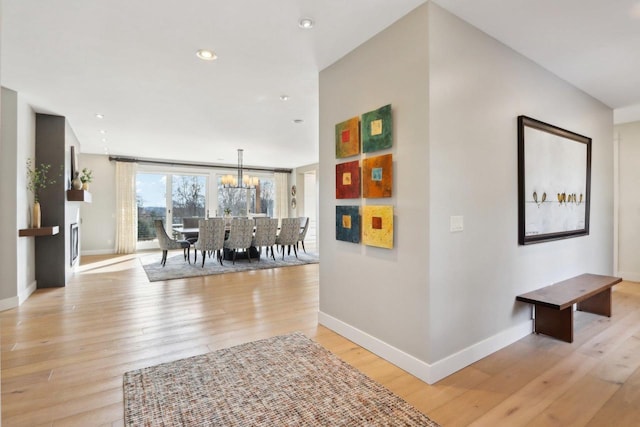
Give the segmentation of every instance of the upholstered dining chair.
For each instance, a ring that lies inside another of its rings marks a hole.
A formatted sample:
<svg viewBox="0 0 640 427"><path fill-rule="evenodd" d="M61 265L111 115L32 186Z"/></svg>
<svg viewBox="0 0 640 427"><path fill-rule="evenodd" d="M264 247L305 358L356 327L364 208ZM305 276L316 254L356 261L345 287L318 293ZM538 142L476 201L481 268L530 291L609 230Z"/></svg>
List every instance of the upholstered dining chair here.
<svg viewBox="0 0 640 427"><path fill-rule="evenodd" d="M205 218L197 217L187 217L182 220L183 224L183 228L198 228L199 220ZM198 239L198 233L182 233L183 240L187 241L193 246Z"/></svg>
<svg viewBox="0 0 640 427"><path fill-rule="evenodd" d="M154 220L154 223L156 234L160 248L162 249L162 256L161 265L164 267L166 263L168 250L179 249L183 249L184 254L184 258L190 262L190 258L189 253L190 243L185 240L175 240L170 238L166 232L162 220Z"/></svg>
<svg viewBox="0 0 640 427"><path fill-rule="evenodd" d="M306 254L306 250L304 244L304 240L306 237L307 231L309 227L309 221L310 221L309 217L300 217L299 219L300 223L300 227L301 229L299 232L298 242L296 244L296 248L298 245L298 243L301 243L304 251Z"/></svg>
<svg viewBox="0 0 640 427"><path fill-rule="evenodd" d="M253 237L253 230L255 223L254 219L242 218L233 218L231 221L229 233L228 237L224 244L225 249L233 250L233 264L235 264L236 254L238 249L241 249L245 251L250 263L251 261L249 249L251 245Z"/></svg>
<svg viewBox="0 0 640 427"><path fill-rule="evenodd" d="M278 218L256 217L255 220L255 233L252 241L251 246L260 248L265 247L266 249L267 258L271 249L271 257L275 260L273 248L275 244L277 236L278 222Z"/></svg>
<svg viewBox="0 0 640 427"><path fill-rule="evenodd" d="M283 260L284 258L285 246L287 246L290 254L291 247L293 247L295 255L297 259L297 251L296 244L297 244L300 232L300 222L299 218L283 218L282 221L280 231L276 240L276 245L281 246L283 254Z"/></svg>
<svg viewBox="0 0 640 427"><path fill-rule="evenodd" d="M224 218L211 218L209 219L200 219L198 223L199 232L198 239L195 243L195 253L194 264L197 260L197 254L198 250L202 251L202 267L204 267L207 252L210 254L215 252L218 260L221 265L223 265L222 258L222 251L224 247L225 235L225 222Z"/></svg>

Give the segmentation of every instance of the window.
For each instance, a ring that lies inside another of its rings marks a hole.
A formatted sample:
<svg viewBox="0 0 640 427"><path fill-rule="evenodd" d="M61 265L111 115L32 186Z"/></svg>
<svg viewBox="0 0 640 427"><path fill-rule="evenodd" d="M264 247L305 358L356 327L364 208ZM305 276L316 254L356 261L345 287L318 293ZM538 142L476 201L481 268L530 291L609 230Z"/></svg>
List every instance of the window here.
<svg viewBox="0 0 640 427"><path fill-rule="evenodd" d="M169 235L173 226L181 225L184 217L206 217L206 187L207 177L200 175L184 175L160 173L147 173L139 172L137 176L136 183L138 214L138 242L155 240L156 236L154 225L154 221L158 219L162 220Z"/></svg>
<svg viewBox="0 0 640 427"><path fill-rule="evenodd" d="M204 218L206 215L205 209L206 177L193 175L172 175L172 220L173 224L182 225L183 218L188 217L199 217Z"/></svg>
<svg viewBox="0 0 640 427"><path fill-rule="evenodd" d="M273 178L265 177L259 177L259 183L253 188L248 189L242 188L227 188L222 185L221 180L221 176L217 178L218 188L218 197L217 212L221 215L225 213L227 209L232 216L245 216L248 214L263 214L272 217L274 213L274 208L275 186Z"/></svg>
<svg viewBox="0 0 640 427"><path fill-rule="evenodd" d="M166 225L166 183L167 175L163 174L143 173L138 173L136 177L136 183L138 218L138 241L147 241L154 240L156 237L154 226L154 220L161 219Z"/></svg>

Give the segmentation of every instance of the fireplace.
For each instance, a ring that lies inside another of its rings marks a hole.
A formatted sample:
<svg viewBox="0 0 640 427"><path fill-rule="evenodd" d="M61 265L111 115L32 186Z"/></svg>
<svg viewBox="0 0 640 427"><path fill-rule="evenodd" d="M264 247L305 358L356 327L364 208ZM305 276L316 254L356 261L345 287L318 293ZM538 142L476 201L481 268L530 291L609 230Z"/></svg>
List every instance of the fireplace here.
<svg viewBox="0 0 640 427"><path fill-rule="evenodd" d="M72 223L70 226L70 266L74 266L78 258L79 252L79 228L77 223Z"/></svg>

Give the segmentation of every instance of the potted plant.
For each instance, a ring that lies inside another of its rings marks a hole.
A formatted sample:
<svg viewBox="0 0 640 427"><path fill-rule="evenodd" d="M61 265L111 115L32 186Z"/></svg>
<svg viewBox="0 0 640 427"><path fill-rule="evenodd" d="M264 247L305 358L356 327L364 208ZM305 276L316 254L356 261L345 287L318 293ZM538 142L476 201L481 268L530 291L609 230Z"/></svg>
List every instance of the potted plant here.
<svg viewBox="0 0 640 427"><path fill-rule="evenodd" d="M42 163L38 166L33 164L30 158L28 158L26 163L27 171L27 189L32 192L34 196L34 200L32 222L32 228L41 228L41 209L39 199L40 191L45 189L49 185L55 184L56 182L55 178L51 178L48 176L51 165Z"/></svg>
<svg viewBox="0 0 640 427"><path fill-rule="evenodd" d="M88 169L87 167L83 168L82 173L80 177L81 183L82 181L82 189L84 190L88 190L88 184L92 182L92 170Z"/></svg>
<svg viewBox="0 0 640 427"><path fill-rule="evenodd" d="M224 211L225 225L230 225L231 219L231 208L227 207L225 207L223 211Z"/></svg>

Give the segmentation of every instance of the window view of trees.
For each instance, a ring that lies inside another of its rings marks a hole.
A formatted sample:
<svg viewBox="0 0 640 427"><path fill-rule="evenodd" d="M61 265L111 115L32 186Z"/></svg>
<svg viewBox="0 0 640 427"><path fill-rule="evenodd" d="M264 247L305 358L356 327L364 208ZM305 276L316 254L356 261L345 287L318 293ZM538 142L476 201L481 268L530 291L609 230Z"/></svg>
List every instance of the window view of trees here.
<svg viewBox="0 0 640 427"><path fill-rule="evenodd" d="M205 217L206 195L206 177L190 175L174 175L143 173L138 173L136 185L137 189L138 231L138 241L152 240L156 238L154 226L154 220L161 219L166 227L167 221L166 215L167 211L166 189L167 179L171 179L171 202L172 224L182 224L183 217Z"/></svg>
<svg viewBox="0 0 640 427"><path fill-rule="evenodd" d="M167 176L163 174L138 173L136 179L136 194L138 217L138 241L145 241L155 239L156 235L154 227L154 220L161 219L166 224L166 180Z"/></svg>
<svg viewBox="0 0 640 427"><path fill-rule="evenodd" d="M172 190L173 224L182 224L182 219L186 217L205 217L205 206L206 180L204 176L172 175Z"/></svg>

